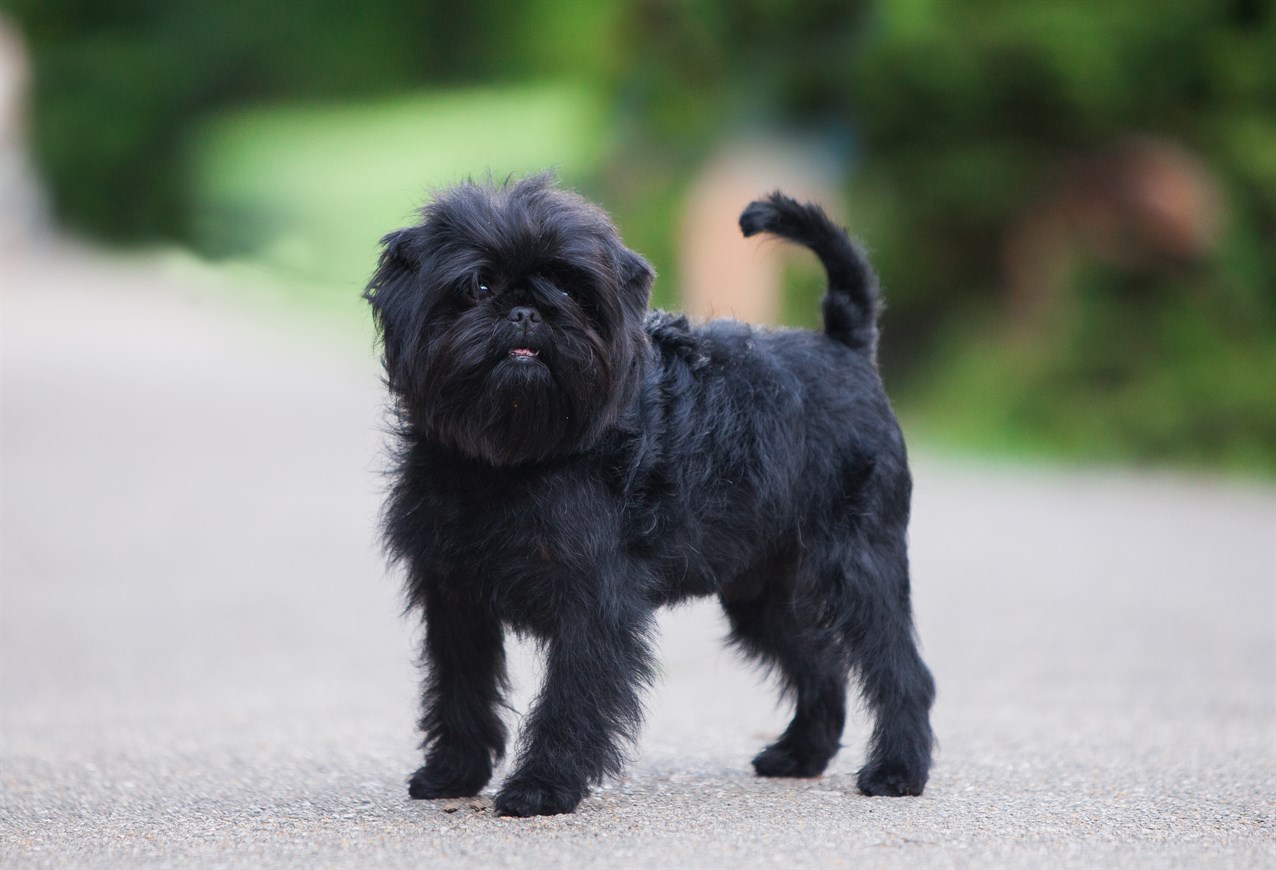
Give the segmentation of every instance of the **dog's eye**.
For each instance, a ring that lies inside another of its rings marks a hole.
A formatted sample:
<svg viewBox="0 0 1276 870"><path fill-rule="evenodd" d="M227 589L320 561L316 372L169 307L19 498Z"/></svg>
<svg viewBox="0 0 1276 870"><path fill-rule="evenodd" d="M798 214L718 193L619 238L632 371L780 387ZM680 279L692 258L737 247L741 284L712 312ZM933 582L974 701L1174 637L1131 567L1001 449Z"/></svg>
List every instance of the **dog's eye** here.
<svg viewBox="0 0 1276 870"><path fill-rule="evenodd" d="M493 292L488 284L477 281L472 285L470 292L471 297L477 301L488 299L493 295Z"/></svg>
<svg viewBox="0 0 1276 870"><path fill-rule="evenodd" d="M540 277L554 287L564 297L573 297L572 288L580 284L585 280L583 275L577 270L569 266L561 265L554 265L541 272Z"/></svg>

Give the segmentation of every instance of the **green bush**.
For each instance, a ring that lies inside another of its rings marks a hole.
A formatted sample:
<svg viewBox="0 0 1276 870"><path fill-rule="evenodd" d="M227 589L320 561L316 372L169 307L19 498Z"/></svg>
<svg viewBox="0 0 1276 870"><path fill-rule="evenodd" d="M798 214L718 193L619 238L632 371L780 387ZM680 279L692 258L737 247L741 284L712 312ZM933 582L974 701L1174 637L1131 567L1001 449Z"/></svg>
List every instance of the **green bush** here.
<svg viewBox="0 0 1276 870"><path fill-rule="evenodd" d="M866 157L850 193L888 285L891 310L883 343L886 368L900 376L915 419L960 442L1092 456L1276 466L1276 245L1276 16L1268 3L1174 0L1151 7L1139 0L1098 4L1073 0L1044 4L991 0L968 4L900 0L882 5L874 31L848 72L846 94L861 128ZM1080 250L1064 305L1027 345L1007 327L1002 264L1008 231L1057 180L1067 162L1111 147L1130 132L1152 136L1187 147L1214 176L1227 204L1228 223L1214 253L1185 276L1181 269L1112 265Z"/></svg>

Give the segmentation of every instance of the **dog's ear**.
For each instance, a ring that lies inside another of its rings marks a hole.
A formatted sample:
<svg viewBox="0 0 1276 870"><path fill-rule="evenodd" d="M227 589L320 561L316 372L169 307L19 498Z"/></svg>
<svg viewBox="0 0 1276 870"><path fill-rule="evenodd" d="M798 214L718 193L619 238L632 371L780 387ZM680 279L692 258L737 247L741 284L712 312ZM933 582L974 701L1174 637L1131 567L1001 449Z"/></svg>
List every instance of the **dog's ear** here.
<svg viewBox="0 0 1276 870"><path fill-rule="evenodd" d="M405 389L409 378L406 350L412 325L415 321L420 300L414 284L419 263L412 249L418 228L406 228L389 233L380 240L382 249L376 270L365 289L363 296L372 306L375 323L382 340L384 365L390 389Z"/></svg>
<svg viewBox="0 0 1276 870"><path fill-rule="evenodd" d="M625 300L637 311L645 311L648 306L651 289L656 273L645 259L631 250L624 248L620 255L619 268Z"/></svg>

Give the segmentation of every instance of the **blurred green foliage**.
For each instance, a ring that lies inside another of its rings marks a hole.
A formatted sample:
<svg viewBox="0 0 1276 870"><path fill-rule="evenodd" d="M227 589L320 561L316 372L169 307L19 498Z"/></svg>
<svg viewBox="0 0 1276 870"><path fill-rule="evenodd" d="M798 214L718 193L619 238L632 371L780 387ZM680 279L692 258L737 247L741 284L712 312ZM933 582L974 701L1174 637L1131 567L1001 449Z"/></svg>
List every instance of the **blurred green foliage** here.
<svg viewBox="0 0 1276 870"><path fill-rule="evenodd" d="M485 173L485 167L500 167L503 173L527 173L555 165L567 183L579 182L596 172L603 126L601 103L591 91L580 86L540 85L465 90L330 106L244 110L210 118L190 159L194 200L193 239L210 256L250 258L315 291L326 287L354 300L379 252L378 238L384 233L416 220L415 212L431 186Z"/></svg>
<svg viewBox="0 0 1276 870"><path fill-rule="evenodd" d="M915 385L906 413L910 429L935 443L992 453L1047 454L1113 461L1135 460L1237 470L1276 469L1273 451L1276 423L1273 381L1276 376L1276 336L1269 322L1254 322L1252 309L1233 298L1213 298L1208 282L1183 277L1153 287L1096 270L1076 285L1081 294L1061 317L1058 328L1030 343L1007 340L994 321L963 335L951 331L935 358L943 361ZM1148 293L1161 297L1149 305Z"/></svg>
<svg viewBox="0 0 1276 870"><path fill-rule="evenodd" d="M873 35L848 71L848 109L860 122L867 158L854 183L855 200L862 204L897 311L922 306L929 321L968 307L972 296L988 298L1005 229L1044 190L1064 159L1109 145L1131 131L1167 137L1196 151L1223 180L1238 229L1253 236L1254 249L1246 254L1247 284L1271 288L1276 277L1276 254L1270 242L1276 230L1276 16L1268 3L1194 0L1029 3L995 0L964 4L919 0L885 4Z"/></svg>
<svg viewBox="0 0 1276 870"><path fill-rule="evenodd" d="M434 0L380 0L357 4L342 0L231 0L209 3L175 0L3 0L31 45L35 68L34 146L40 167L50 183L57 215L70 227L113 241L192 240L193 201L186 160L193 135L210 114L235 106L363 100L433 86L560 75L577 68L599 69L609 49L591 35L604 26L615 3L570 3L536 0L512 4L491 0L457 3Z"/></svg>
<svg viewBox="0 0 1276 870"><path fill-rule="evenodd" d="M882 364L909 417L935 437L968 445L1106 457L1276 468L1276 14L1270 0L967 0L537 0L456 4L425 0L184 3L170 0L6 0L31 43L36 69L34 144L60 216L70 227L114 241L177 240L216 254L250 254L274 266L353 283L374 235L347 231L356 218L385 230L408 217L425 182L549 163L616 213L629 241L661 269L660 303L676 284L673 229L690 180L716 148L740 134L779 133L817 142L844 163L853 230L867 240L888 292ZM1192 154L1224 203L1222 231L1189 257L1118 256L1085 240L1088 204L1072 190L1078 174L1135 133ZM1030 217L1073 208L1061 295L1044 299L1036 328L1023 330L1006 277L1007 246ZM811 269L799 267L784 311L793 321L809 322L815 310Z"/></svg>
<svg viewBox="0 0 1276 870"><path fill-rule="evenodd" d="M859 121L866 157L850 193L890 293L886 365L912 376L913 416L938 434L966 444L1124 459L1276 467L1276 15L1270 3L1193 0L1028 3L993 0L969 4L908 0L882 5L873 33L848 69L848 109ZM1179 144L1199 159L1219 188L1227 216L1222 235L1203 258L1179 264L1134 257L1119 264L1078 243L1064 303L1047 309L1048 326L1025 339L1008 328L1004 273L1007 239L1028 214L1054 196L1120 199L1122 178L1088 194L1065 168L1107 150L1132 132Z"/></svg>

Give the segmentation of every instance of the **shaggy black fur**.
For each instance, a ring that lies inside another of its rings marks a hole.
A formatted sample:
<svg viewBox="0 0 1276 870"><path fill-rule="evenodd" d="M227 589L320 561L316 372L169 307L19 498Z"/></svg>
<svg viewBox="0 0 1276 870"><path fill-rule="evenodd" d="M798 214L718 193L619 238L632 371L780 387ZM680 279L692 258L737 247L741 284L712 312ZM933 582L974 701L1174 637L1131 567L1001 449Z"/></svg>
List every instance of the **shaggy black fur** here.
<svg viewBox="0 0 1276 870"><path fill-rule="evenodd" d="M856 671L877 724L857 785L867 795L920 795L927 780L933 738L927 717L935 689L913 640L906 544L911 485L902 438L875 368L877 281L861 253L819 208L776 194L748 206L739 221L745 235L770 232L812 248L826 266L825 332L759 329L724 320L693 327L684 318L646 310L653 273L643 259L625 247L604 213L540 175L501 185L466 183L440 194L423 210L422 224L390 234L367 294L383 337L385 370L400 424L395 478L384 519L388 548L407 567L409 600L425 621L424 764L409 781L416 799L475 795L488 781L508 736L498 713L505 685L503 634L506 627L541 640L547 660L545 686L525 722L517 765L495 798L499 814L523 816L571 812L597 781L619 771L641 719L640 691L653 677L651 636L655 608L693 596L718 595L740 649L778 673L796 708L791 725L752 761L760 776L819 776L838 749L845 717L848 674Z"/></svg>

